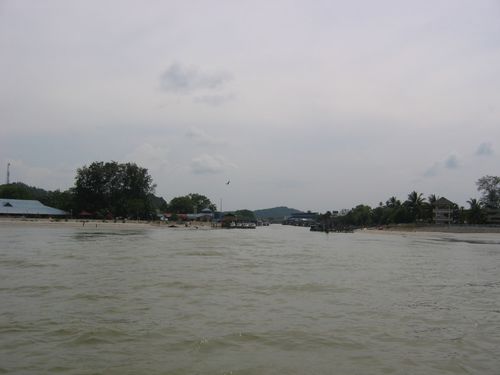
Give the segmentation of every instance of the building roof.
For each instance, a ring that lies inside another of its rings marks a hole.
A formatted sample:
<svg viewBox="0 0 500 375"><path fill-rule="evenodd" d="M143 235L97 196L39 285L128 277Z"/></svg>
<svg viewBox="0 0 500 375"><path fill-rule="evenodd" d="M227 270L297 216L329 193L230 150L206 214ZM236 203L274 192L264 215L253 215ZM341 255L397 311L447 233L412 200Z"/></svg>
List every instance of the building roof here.
<svg viewBox="0 0 500 375"><path fill-rule="evenodd" d="M454 205L454 203L443 197L440 197L434 204L437 206L449 206Z"/></svg>
<svg viewBox="0 0 500 375"><path fill-rule="evenodd" d="M43 205L41 202L34 200L5 199L0 199L0 214L9 215L33 215L62 216L67 215L67 212L58 209Z"/></svg>

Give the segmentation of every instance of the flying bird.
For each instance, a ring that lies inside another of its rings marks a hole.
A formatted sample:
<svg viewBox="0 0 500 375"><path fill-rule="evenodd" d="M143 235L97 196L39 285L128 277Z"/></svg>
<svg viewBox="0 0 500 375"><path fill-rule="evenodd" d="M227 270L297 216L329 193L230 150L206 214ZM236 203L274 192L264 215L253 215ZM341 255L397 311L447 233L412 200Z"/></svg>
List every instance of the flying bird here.
<svg viewBox="0 0 500 375"><path fill-rule="evenodd" d="M226 185L229 185L230 184L230 180L229 179L226 183Z"/></svg>

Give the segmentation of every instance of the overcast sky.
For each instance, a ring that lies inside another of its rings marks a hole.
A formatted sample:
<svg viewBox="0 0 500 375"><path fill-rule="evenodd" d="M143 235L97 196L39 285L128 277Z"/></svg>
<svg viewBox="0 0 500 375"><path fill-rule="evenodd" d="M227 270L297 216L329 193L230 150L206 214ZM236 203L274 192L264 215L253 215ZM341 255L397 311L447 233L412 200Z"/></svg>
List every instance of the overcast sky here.
<svg viewBox="0 0 500 375"><path fill-rule="evenodd" d="M463 206L470 197L478 197L475 182L484 175L500 175L500 0L370 1L299 0L227 1L100 1L0 0L0 170L5 183L7 163L11 162L11 179L48 189L65 189L73 185L76 169L95 161L135 162L148 170L157 185L156 192L167 200L193 192L204 194L224 209L257 209L282 205L312 211L340 210L362 203L374 206L394 195L404 201L411 190L445 197Z"/></svg>

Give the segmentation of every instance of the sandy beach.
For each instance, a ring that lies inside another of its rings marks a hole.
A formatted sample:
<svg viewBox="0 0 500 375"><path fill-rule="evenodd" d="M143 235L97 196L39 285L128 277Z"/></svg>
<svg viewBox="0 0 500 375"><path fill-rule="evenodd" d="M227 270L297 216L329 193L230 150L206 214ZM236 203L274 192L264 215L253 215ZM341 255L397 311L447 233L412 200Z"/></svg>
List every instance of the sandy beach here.
<svg viewBox="0 0 500 375"><path fill-rule="evenodd" d="M64 227L110 229L129 230L160 228L189 229L212 229L211 223L203 222L190 223L189 225L164 222L154 222L130 220L124 221L95 220L67 219L29 218L19 218L5 217L0 219L0 227L17 226L33 226L56 227Z"/></svg>
<svg viewBox="0 0 500 375"><path fill-rule="evenodd" d="M205 229L214 229L210 222L171 223L167 222L154 222L130 220L125 221L93 220L71 219L27 218L2 217L0 220L0 227L19 226L70 227L81 228L129 230L158 228L173 229L186 229L190 230ZM449 233L500 234L500 226L472 225L452 225L448 226L438 225L418 225L409 224L405 225L397 225L377 227L372 227L356 231L371 233L423 233L427 232L440 233Z"/></svg>

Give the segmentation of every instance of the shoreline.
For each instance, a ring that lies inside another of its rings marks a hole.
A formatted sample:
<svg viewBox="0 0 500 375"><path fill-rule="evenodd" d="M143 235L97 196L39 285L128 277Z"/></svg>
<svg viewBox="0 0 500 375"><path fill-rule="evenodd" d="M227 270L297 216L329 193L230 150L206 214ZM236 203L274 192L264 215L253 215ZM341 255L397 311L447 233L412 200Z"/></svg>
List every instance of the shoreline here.
<svg viewBox="0 0 500 375"><path fill-rule="evenodd" d="M220 227L213 227L210 222L189 222L188 224L182 223L156 222L131 220L123 221L79 219L61 219L39 218L0 217L0 227L11 226L21 226L64 227L69 227L85 229L111 229L126 230L149 229L159 228L166 229L197 230L220 229ZM500 226L474 225L420 225L408 224L406 225L393 225L377 227L369 227L355 230L355 232L362 233L444 233L471 234L500 234Z"/></svg>
<svg viewBox="0 0 500 375"><path fill-rule="evenodd" d="M500 226L474 225L395 225L393 226L388 226L369 228L365 229L370 232L387 233L389 232L394 233L446 233L469 234L500 234Z"/></svg>
<svg viewBox="0 0 500 375"><path fill-rule="evenodd" d="M203 222L198 222L187 225L174 223L128 220L124 222L123 221L101 220L79 219L60 219L38 218L24 218L4 217L0 219L0 228L4 226L32 226L55 227L67 227L87 229L87 228L128 230L161 228L166 229L212 229L211 223ZM175 228L171 226L175 224Z"/></svg>

